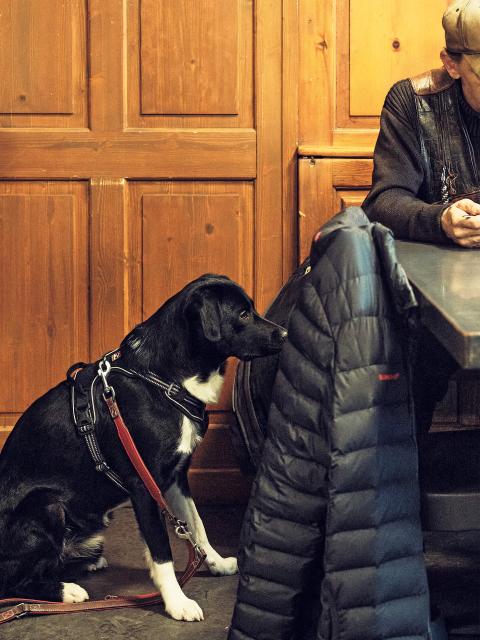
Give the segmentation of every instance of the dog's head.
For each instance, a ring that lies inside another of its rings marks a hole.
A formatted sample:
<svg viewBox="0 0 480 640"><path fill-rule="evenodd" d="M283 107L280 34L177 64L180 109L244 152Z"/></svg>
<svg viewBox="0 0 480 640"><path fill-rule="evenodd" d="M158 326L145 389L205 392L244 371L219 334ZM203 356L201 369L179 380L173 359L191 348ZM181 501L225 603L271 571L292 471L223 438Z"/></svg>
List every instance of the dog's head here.
<svg viewBox="0 0 480 640"><path fill-rule="evenodd" d="M204 375L220 367L228 357L235 356L244 361L279 352L287 336L286 330L260 316L255 310L251 299L240 286L225 276L206 274L187 285L162 305L150 318L138 325L125 337L120 346L124 364L137 369L150 370L169 378L182 379L194 373Z"/></svg>
<svg viewBox="0 0 480 640"><path fill-rule="evenodd" d="M185 300L184 313L191 331L198 342L203 343L206 348L219 353L224 358L234 356L242 360L247 360L280 352L288 332L279 325L273 323L259 315L255 309L252 300L240 286L225 276L206 274L191 284Z"/></svg>

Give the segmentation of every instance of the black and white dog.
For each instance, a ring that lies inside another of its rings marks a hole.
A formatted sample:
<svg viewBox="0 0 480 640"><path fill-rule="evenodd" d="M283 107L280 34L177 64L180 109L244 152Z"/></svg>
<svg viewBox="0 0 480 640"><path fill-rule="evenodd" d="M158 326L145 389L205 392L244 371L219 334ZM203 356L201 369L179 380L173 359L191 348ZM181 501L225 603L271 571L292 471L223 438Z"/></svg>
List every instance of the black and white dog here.
<svg viewBox="0 0 480 640"><path fill-rule="evenodd" d="M216 403L221 390L226 359L231 356L246 360L279 352L286 336L285 330L259 316L242 288L226 277L206 274L186 286L149 318L125 337L109 376L125 421L147 466L176 516L186 521L196 540L207 553L206 562L212 574L225 575L237 572L236 558L222 558L210 545L203 525L189 492L187 474L192 453L204 435L207 426L191 420L171 403L159 389L141 378L152 375L178 385L204 403ZM70 385L63 381L33 403L18 421L0 456L0 597L19 596L40 599L79 602L89 599L87 592L75 583L61 581L66 569L74 564L91 570L104 567L102 530L108 524L109 512L125 501L125 493L96 469L83 438L77 433L72 414ZM114 425L102 398L102 384L92 384L90 391L94 406L96 438L109 466L118 474L128 491L146 547L146 557L154 584L163 597L167 614L178 620L202 620L204 615L197 603L185 596L176 580L165 522L121 446ZM121 367L141 374L133 377L117 373Z"/></svg>

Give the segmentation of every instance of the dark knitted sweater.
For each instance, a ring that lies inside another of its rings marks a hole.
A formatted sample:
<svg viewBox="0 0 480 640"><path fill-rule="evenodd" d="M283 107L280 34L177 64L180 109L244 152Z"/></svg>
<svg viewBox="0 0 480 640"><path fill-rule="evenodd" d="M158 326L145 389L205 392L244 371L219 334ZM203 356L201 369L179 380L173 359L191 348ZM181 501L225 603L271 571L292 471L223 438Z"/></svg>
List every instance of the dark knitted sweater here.
<svg viewBox="0 0 480 640"><path fill-rule="evenodd" d="M394 85L387 95L382 112L379 136L375 148L372 188L362 207L371 221L377 221L391 228L397 238L439 243L450 242L440 226L440 218L443 211L448 205L427 203L419 197L424 181L424 171L420 152L417 115L412 84L409 80L402 80ZM480 168L480 113L471 108L463 97L460 80L457 85L460 108L475 151L477 164Z"/></svg>

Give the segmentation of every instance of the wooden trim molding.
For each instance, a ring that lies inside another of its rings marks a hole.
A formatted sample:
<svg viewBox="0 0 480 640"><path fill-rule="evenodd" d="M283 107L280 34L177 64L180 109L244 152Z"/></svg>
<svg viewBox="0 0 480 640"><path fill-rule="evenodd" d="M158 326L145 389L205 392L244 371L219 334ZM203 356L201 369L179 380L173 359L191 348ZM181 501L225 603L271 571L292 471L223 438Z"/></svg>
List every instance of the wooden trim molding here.
<svg viewBox="0 0 480 640"><path fill-rule="evenodd" d="M177 179L221 178L230 179L253 179L256 175L256 132L252 129L160 130L128 130L124 132L110 134L94 133L89 131L11 130L0 130L0 175L15 179L42 179L123 178L138 179L151 177ZM68 144L64 144L67 136Z"/></svg>
<svg viewBox="0 0 480 640"><path fill-rule="evenodd" d="M340 147L316 145L311 145L307 144L298 146L298 155L302 157L329 158L327 157L338 158L373 158L373 148L361 147Z"/></svg>
<svg viewBox="0 0 480 640"><path fill-rule="evenodd" d="M255 59L257 150L256 206L255 253L255 299L258 310L264 310L282 286L282 180L283 176L282 155L282 4L276 0L258 0L255 4L255 22L256 42Z"/></svg>

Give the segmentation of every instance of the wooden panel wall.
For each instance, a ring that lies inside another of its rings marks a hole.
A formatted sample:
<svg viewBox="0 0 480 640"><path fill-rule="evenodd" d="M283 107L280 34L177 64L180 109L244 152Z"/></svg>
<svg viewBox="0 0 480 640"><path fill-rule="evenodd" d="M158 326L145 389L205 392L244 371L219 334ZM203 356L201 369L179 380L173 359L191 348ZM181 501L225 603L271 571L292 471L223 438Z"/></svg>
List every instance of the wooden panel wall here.
<svg viewBox="0 0 480 640"><path fill-rule="evenodd" d="M232 115L238 113L238 38L231 35L238 35L239 4L206 0L193 4L187 0L179 0L175 3L159 3L154 0L142 0L140 15L140 26L141 36L140 61L142 114L179 114L184 115L221 114ZM242 97L251 98L248 92L242 91ZM225 24L229 25L230 29L222 29ZM230 71L224 75L224 68Z"/></svg>
<svg viewBox="0 0 480 640"><path fill-rule="evenodd" d="M419 2L415 0L402 0L402 2L379 2L379 0L350 0L350 11L343 14L340 37L345 38L345 32L349 37L349 73L348 77L349 93L349 116L354 117L379 116L387 91L397 80L419 74L430 68L440 66L439 51L444 45L444 33L441 23L441 16L445 8L445 2L441 0L437 2ZM342 83L347 79L342 72ZM367 82L368 91L364 90Z"/></svg>
<svg viewBox="0 0 480 640"><path fill-rule="evenodd" d="M87 20L85 2L72 0L20 0L13 2L4 0L1 4L0 29L0 39L2 54L0 58L0 72L2 79L0 86L0 127L12 128L53 127L86 127L88 119L87 67Z"/></svg>
<svg viewBox="0 0 480 640"><path fill-rule="evenodd" d="M5 437L20 412L38 395L60 380L72 361L94 359L117 345L123 336L189 280L207 271L225 272L243 284L262 310L270 301L292 269L296 246L294 229L296 116L293 98L284 82L294 76L282 46L295 39L283 18L295 14L295 0L80 0L0 0L0 226L0 327L5 345L0 360L6 374L0 383L0 429ZM205 479L210 499L229 501L245 497L247 487L234 461L227 428L232 419L228 384L221 402L212 415L213 429L195 460L194 483L198 493ZM40 367L31 372L32 353Z"/></svg>
<svg viewBox="0 0 480 640"><path fill-rule="evenodd" d="M88 356L88 269L87 265L88 219L87 185L81 182L59 183L20 183L3 181L0 185L0 332L5 347L0 352L0 368L5 373L0 380L0 413L17 413L22 412L32 399L64 376L64 363L76 358Z"/></svg>
<svg viewBox="0 0 480 640"><path fill-rule="evenodd" d="M302 155L339 156L371 156L377 134L380 110L388 88L398 80L440 66L439 52L445 46L441 18L447 4L446 0L434 0L419 3L414 0L326 0L322 3L315 0L299 0L300 59L299 64L299 129L300 151Z"/></svg>
<svg viewBox="0 0 480 640"><path fill-rule="evenodd" d="M333 215L347 206L360 206L367 194L371 183L371 176L373 163L371 159L336 159L304 158L299 161L299 261L301 262L309 255L312 239L320 227L328 221Z"/></svg>
<svg viewBox="0 0 480 640"><path fill-rule="evenodd" d="M252 295L253 289L253 219L254 197L253 186L250 182L185 182L178 183L137 182L131 185L129 196L135 219L142 223L141 236L138 240L142 253L143 315L149 315L157 309L163 296L172 295L190 281L205 272L224 273L239 283Z"/></svg>

